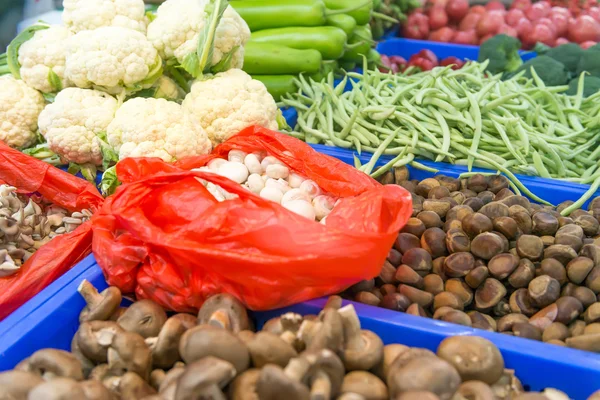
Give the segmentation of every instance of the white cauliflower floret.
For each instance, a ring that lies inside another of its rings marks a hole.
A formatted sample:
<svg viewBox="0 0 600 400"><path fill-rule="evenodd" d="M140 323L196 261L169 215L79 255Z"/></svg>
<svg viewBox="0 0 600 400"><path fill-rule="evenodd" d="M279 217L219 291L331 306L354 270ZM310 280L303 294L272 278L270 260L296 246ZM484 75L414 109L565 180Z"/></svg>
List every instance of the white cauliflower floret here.
<svg viewBox="0 0 600 400"><path fill-rule="evenodd" d="M85 30L93 30L101 27L110 26L115 26L132 29L145 33L148 21L145 15L145 5L143 0L63 0L63 10L62 19L65 26L75 33Z"/></svg>
<svg viewBox="0 0 600 400"><path fill-rule="evenodd" d="M152 86L162 73L162 62L156 50L142 33L127 28L113 27L105 27L90 31L83 31L73 36L69 43L66 60L65 77L82 89L98 86L113 94L119 93L123 86L130 90L138 90Z"/></svg>
<svg viewBox="0 0 600 400"><path fill-rule="evenodd" d="M41 93L28 86L21 80L17 80L11 75L5 75L0 77L0 140L9 146L15 148L26 148L35 143L38 117L45 105L45 101Z"/></svg>
<svg viewBox="0 0 600 400"><path fill-rule="evenodd" d="M209 0L167 0L158 8L156 18L148 27L148 37L163 58L167 59L176 58L179 63L183 63L185 56L196 51L198 43L199 33L203 31L205 24L210 23L210 19L205 10ZM232 51L231 68L241 68L243 64L244 52L243 47L250 37L250 31L248 25L232 7L228 5L216 30L213 56L209 64L212 66L218 63Z"/></svg>
<svg viewBox="0 0 600 400"><path fill-rule="evenodd" d="M71 34L66 28L58 25L53 25L46 29L36 31L33 37L21 45L18 55L18 61L21 66L20 71L21 78L30 86L45 93L55 92L70 85L64 78L65 64L65 59L67 47L67 42ZM50 80L52 71L57 76L60 81L60 86L54 86Z"/></svg>
<svg viewBox="0 0 600 400"><path fill-rule="evenodd" d="M183 105L195 115L214 145L225 141L247 127L254 125L262 126L271 129L278 129L277 117L278 109L274 100L262 82L253 79L244 71L237 69L232 69L205 80L196 81L193 85L190 92L184 100Z"/></svg>
<svg viewBox="0 0 600 400"><path fill-rule="evenodd" d="M48 147L65 161L80 164L90 163L97 166L102 165L103 159L101 141L98 135L104 133L112 120L118 107L118 101L108 94L100 91L75 88L67 88L58 93L54 102L46 107L39 116L38 122L40 131L48 143Z"/></svg>
<svg viewBox="0 0 600 400"><path fill-rule="evenodd" d="M201 155L210 153L212 146L208 136L191 113L187 112L182 106L174 102L163 99L145 98L134 98L125 102L119 109L107 130L107 138L109 145L119 153L119 159L130 157L158 157L169 162L189 156Z"/></svg>

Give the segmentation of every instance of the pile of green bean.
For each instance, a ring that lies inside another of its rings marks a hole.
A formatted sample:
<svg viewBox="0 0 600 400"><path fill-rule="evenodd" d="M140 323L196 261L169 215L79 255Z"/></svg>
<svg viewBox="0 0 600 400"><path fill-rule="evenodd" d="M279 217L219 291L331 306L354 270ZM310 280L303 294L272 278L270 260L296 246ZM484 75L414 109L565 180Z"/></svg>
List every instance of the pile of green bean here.
<svg viewBox="0 0 600 400"><path fill-rule="evenodd" d="M502 81L499 76L488 76L485 71L485 65L473 62L459 70L443 67L412 75L398 75L369 70L363 74L349 73L335 86L332 75L324 82L307 81L301 77L296 82L299 90L282 98L282 105L294 107L298 110L297 127L290 134L309 143L319 143L373 153L371 160L363 166L355 157L356 167L376 178L391 168L408 164L414 167L429 169L416 160L420 158L468 166L469 170L474 166L495 170L506 175L516 190L543 204L550 204L530 192L512 172L559 179L591 185L589 191L572 206L563 211L564 216L580 206L600 187L600 93L583 99L583 79L576 96L561 95L568 87L546 87L535 74L533 81L517 76L510 80ZM382 154L395 156L389 163L374 171L374 167ZM350 91L343 90L349 81L353 85Z"/></svg>

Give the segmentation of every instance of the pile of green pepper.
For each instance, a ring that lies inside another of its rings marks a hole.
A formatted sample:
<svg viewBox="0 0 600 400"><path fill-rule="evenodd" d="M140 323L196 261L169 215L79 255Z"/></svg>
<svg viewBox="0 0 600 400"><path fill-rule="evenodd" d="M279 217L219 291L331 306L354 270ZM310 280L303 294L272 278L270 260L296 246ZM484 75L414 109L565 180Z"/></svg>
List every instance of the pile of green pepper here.
<svg viewBox="0 0 600 400"><path fill-rule="evenodd" d="M245 45L244 70L263 83L278 102L282 94L298 90L292 81L301 73L318 81L331 71L339 69L352 70L366 56L376 59L379 55L372 48L374 44L373 38L369 24L373 10L373 0L234 0L229 3L248 24L252 33L251 40Z"/></svg>

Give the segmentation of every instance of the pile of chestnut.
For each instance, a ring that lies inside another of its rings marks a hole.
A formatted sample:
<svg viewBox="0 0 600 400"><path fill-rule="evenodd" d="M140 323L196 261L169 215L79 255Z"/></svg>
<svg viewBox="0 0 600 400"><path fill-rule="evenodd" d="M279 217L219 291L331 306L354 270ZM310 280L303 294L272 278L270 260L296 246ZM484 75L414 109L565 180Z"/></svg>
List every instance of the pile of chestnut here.
<svg viewBox="0 0 600 400"><path fill-rule="evenodd" d="M532 203L528 198L512 191L506 178L500 175L473 174L467 178L460 179L439 175L419 181L410 179L408 170L403 166L380 177L383 184L399 184L412 193L413 214L399 234L378 277L358 283L344 293L343 297L371 305L468 326L600 353L600 197L593 199L587 210L577 209L565 217L560 213L574 202L566 202L554 207Z"/></svg>
<svg viewBox="0 0 600 400"><path fill-rule="evenodd" d="M22 400L107 400L111 399L138 400L246 399L261 400L325 400L332 399L355 400L417 400L518 399L566 400L569 396L557 390L547 389L541 393L526 393L512 370L505 369L503 357L497 347L488 340L475 336L450 337L441 342L436 353L424 348L412 348L399 344L385 345L375 333L362 329L353 305L342 306L341 297L333 296L319 315L284 314L267 322L261 332L255 332L245 308L232 296L223 293L209 298L196 316L185 314L167 315L163 309L150 300L141 300L126 308L121 307L122 295L116 287L110 287L100 293L85 280L79 290L88 304L80 315L80 326L72 341L71 352L54 349L39 350L17 365L14 370L0 373L0 398Z"/></svg>

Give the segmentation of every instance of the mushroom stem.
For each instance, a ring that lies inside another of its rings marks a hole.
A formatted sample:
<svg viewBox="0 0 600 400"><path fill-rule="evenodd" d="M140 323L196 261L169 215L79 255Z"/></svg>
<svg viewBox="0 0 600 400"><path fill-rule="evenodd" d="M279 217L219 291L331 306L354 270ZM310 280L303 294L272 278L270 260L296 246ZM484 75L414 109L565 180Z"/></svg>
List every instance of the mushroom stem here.
<svg viewBox="0 0 600 400"><path fill-rule="evenodd" d="M346 349L355 350L359 350L363 347L360 322L352 304L349 304L337 310L342 319L344 330L344 338L346 345Z"/></svg>
<svg viewBox="0 0 600 400"><path fill-rule="evenodd" d="M313 380L311 387L310 396L311 400L326 400L331 398L331 382L328 375L322 371L317 371Z"/></svg>
<svg viewBox="0 0 600 400"><path fill-rule="evenodd" d="M303 358L297 357L291 359L288 364L284 370L284 374L290 378L298 382L302 380L307 373L310 367L310 363L309 363Z"/></svg>
<svg viewBox="0 0 600 400"><path fill-rule="evenodd" d="M92 305L96 303L98 298L99 294L98 290L87 280L83 280L77 289L81 296L83 297L87 304Z"/></svg>
<svg viewBox="0 0 600 400"><path fill-rule="evenodd" d="M211 316L208 322L208 324L228 330L231 330L231 321L229 316L228 313L223 310L216 310Z"/></svg>
<svg viewBox="0 0 600 400"><path fill-rule="evenodd" d="M291 345L294 345L296 342L296 335L290 331L284 331L280 336L280 338L284 340L287 343Z"/></svg>

